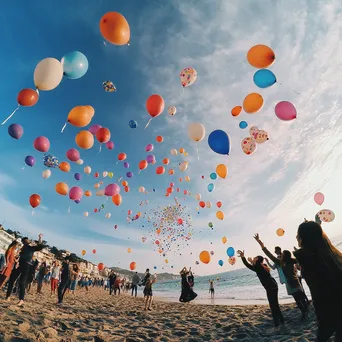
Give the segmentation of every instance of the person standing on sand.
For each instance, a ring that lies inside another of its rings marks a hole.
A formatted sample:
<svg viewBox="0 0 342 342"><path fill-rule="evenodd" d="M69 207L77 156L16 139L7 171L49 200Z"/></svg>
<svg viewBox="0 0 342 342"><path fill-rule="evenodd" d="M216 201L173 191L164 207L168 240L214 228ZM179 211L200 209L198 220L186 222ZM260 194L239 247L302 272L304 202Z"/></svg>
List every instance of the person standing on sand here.
<svg viewBox="0 0 342 342"><path fill-rule="evenodd" d="M72 294L75 294L75 292L77 284L78 275L80 270L79 269L78 265L76 263L74 264L73 265L71 271L71 277L70 290Z"/></svg>
<svg viewBox="0 0 342 342"><path fill-rule="evenodd" d="M5 258L4 262L4 266L1 271L0 274L0 289L2 288L5 283L9 278L11 274L15 264L17 260L17 249L19 245L19 244L15 239L8 247L5 253L4 258Z"/></svg>
<svg viewBox="0 0 342 342"><path fill-rule="evenodd" d="M328 237L322 229L320 223L312 221L306 221L298 226L297 236L298 246L301 248L293 253L301 267L302 275L309 287L316 314L318 326L317 337L316 342L327 342L331 336L335 333L335 342L342 342L342 254L337 248L333 246Z"/></svg>
<svg viewBox="0 0 342 342"><path fill-rule="evenodd" d="M114 292L114 288L116 277L116 273L115 275L114 271L111 271L110 275L109 276L109 294L112 295L113 290Z"/></svg>
<svg viewBox="0 0 342 342"><path fill-rule="evenodd" d="M58 285L60 274L60 268L59 263L56 259L53 263L53 266L51 272L51 281L50 279L51 285L51 295L56 293L56 290Z"/></svg>
<svg viewBox="0 0 342 342"><path fill-rule="evenodd" d="M215 294L214 285L214 280L209 280L210 284L209 292L211 295L211 299L214 299L214 292Z"/></svg>
<svg viewBox="0 0 342 342"><path fill-rule="evenodd" d="M152 311L152 307L153 297L152 285L156 282L156 278L152 278L149 272L148 272L145 277L145 286L143 291L145 299L145 306L144 310L146 311L147 310Z"/></svg>
<svg viewBox="0 0 342 342"><path fill-rule="evenodd" d="M188 283L189 283L191 289L193 289L194 285L194 276L192 272L191 267L189 269L188 279Z"/></svg>
<svg viewBox="0 0 342 342"><path fill-rule="evenodd" d="M133 296L134 291L135 293L135 297L137 297L137 288L140 281L140 279L137 272L136 271L132 278L132 286L131 284L132 296Z"/></svg>
<svg viewBox="0 0 342 342"><path fill-rule="evenodd" d="M192 289L189 284L188 279L189 271L188 271L185 266L181 271L180 273L181 277L181 284L182 288L181 293L179 300L181 302L189 302L196 298L198 296L197 295Z"/></svg>
<svg viewBox="0 0 342 342"><path fill-rule="evenodd" d="M70 260L69 256L66 256L62 264L61 279L61 281L58 287L58 305L62 305L64 296L66 291L70 285L71 281L71 273L69 264L69 260Z"/></svg>
<svg viewBox="0 0 342 342"><path fill-rule="evenodd" d="M274 322L275 327L279 327L279 324L284 324L284 318L281 311L278 300L278 286L276 280L272 277L270 273L270 269L267 265L263 264L264 259L262 256L258 256L252 259L252 263L248 262L245 257L244 251L238 250L237 252L239 257L240 257L246 267L256 273L262 285L266 291L269 304L272 314Z"/></svg>
<svg viewBox="0 0 342 342"><path fill-rule="evenodd" d="M265 260L269 267L274 270L277 270L279 278L279 280L281 284L285 284L286 282L286 278L281 267L276 263L275 262L272 266L270 263L268 259L266 257ZM278 246L276 246L274 252L279 260L281 259L282 255L282 251L280 247Z"/></svg>
<svg viewBox="0 0 342 342"><path fill-rule="evenodd" d="M39 261L36 259L37 260L32 259L30 263L30 267L27 278L26 283L26 290L28 294L30 290L35 277L35 274L37 269L39 265Z"/></svg>
<svg viewBox="0 0 342 342"><path fill-rule="evenodd" d="M19 301L18 306L22 306L24 303L26 282L27 278L30 268L30 263L32 259L35 252L41 250L45 247L42 243L42 234L39 234L38 239L38 244L35 246L30 246L31 241L25 236L22 240L23 246L21 249L19 257L19 263L18 267L12 272L9 280L8 287L6 295L6 300L10 300L10 297L12 292L13 286L17 279L19 278Z"/></svg>
<svg viewBox="0 0 342 342"><path fill-rule="evenodd" d="M37 294L41 294L41 292L45 275L46 275L47 269L46 263L44 260L41 265L38 272L37 279Z"/></svg>
<svg viewBox="0 0 342 342"><path fill-rule="evenodd" d="M115 280L114 287L114 294L115 296L118 290L118 295L120 295L120 285L121 281L119 276L117 275Z"/></svg>

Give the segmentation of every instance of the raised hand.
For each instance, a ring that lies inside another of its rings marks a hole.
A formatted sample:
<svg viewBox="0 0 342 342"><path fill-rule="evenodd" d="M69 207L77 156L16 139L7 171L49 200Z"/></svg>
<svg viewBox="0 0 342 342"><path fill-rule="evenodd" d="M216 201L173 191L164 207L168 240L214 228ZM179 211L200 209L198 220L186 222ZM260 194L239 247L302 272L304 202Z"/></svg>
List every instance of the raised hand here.
<svg viewBox="0 0 342 342"><path fill-rule="evenodd" d="M262 249L263 248L265 247L262 241L260 240L259 235L258 233L254 235L254 239L258 242Z"/></svg>
<svg viewBox="0 0 342 342"><path fill-rule="evenodd" d="M237 253L239 257L243 258L245 255L244 256L244 251L238 250Z"/></svg>

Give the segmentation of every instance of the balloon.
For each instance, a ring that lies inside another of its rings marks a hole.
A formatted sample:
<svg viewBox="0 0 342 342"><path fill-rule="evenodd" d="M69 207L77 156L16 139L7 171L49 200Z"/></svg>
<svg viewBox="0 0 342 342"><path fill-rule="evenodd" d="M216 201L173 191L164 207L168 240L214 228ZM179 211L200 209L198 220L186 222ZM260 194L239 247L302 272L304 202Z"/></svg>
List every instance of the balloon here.
<svg viewBox="0 0 342 342"><path fill-rule="evenodd" d="M79 160L75 162L79 165L83 165L84 161L81 159L79 159Z"/></svg>
<svg viewBox="0 0 342 342"><path fill-rule="evenodd" d="M220 201L219 200L216 204L218 208L221 208L222 206L222 202Z"/></svg>
<svg viewBox="0 0 342 342"><path fill-rule="evenodd" d="M76 79L80 78L84 76L88 69L88 61L85 55L82 53L78 51L68 52L62 59L61 61L63 68L65 78L66 77L70 79Z"/></svg>
<svg viewBox="0 0 342 342"><path fill-rule="evenodd" d="M261 69L257 71L256 71L253 77L253 80L257 87L258 86L260 88L266 88L271 86L277 82L276 77L273 72L267 69Z"/></svg>
<svg viewBox="0 0 342 342"><path fill-rule="evenodd" d="M280 237L284 235L285 233L284 229L280 228L278 230L277 228L276 234Z"/></svg>
<svg viewBox="0 0 342 342"><path fill-rule="evenodd" d="M163 138L162 136L158 136L157 135L156 140L158 143L162 143L164 139Z"/></svg>
<svg viewBox="0 0 342 342"><path fill-rule="evenodd" d="M120 187L116 184L110 184L105 187L105 195L108 196L113 196L120 193Z"/></svg>
<svg viewBox="0 0 342 342"><path fill-rule="evenodd" d="M124 180L123 182L122 180L122 185L124 186L128 186L128 182Z"/></svg>
<svg viewBox="0 0 342 342"><path fill-rule="evenodd" d="M186 176L185 179L186 182L190 182L191 178L188 176Z"/></svg>
<svg viewBox="0 0 342 342"><path fill-rule="evenodd" d="M133 177L133 173L131 172L127 172L126 175L128 178L132 178Z"/></svg>
<svg viewBox="0 0 342 342"><path fill-rule="evenodd" d="M176 156L177 156L178 153L176 149L171 149L170 151L171 155Z"/></svg>
<svg viewBox="0 0 342 342"><path fill-rule="evenodd" d="M216 216L219 220L223 220L224 218L224 213L222 211L218 211L216 214Z"/></svg>
<svg viewBox="0 0 342 342"><path fill-rule="evenodd" d="M60 83L63 77L63 67L61 63L57 59L53 58L45 58L38 63L34 71L34 83L36 88L40 90L48 91L53 89L57 87Z"/></svg>
<svg viewBox="0 0 342 342"><path fill-rule="evenodd" d="M219 266L221 266L222 267L224 263L222 260L219 260L218 262Z"/></svg>
<svg viewBox="0 0 342 342"><path fill-rule="evenodd" d="M180 163L179 166L179 170L182 172L186 171L188 167L188 163L185 161L184 161Z"/></svg>
<svg viewBox="0 0 342 342"><path fill-rule="evenodd" d="M230 141L229 137L226 132L225 132L221 130L216 130L212 132L211 132L208 138L208 143L210 148L215 152L219 154L228 155L229 155L230 151Z"/></svg>
<svg viewBox="0 0 342 342"><path fill-rule="evenodd" d="M25 156L25 161L26 165L30 166L30 167L34 166L34 165L36 161L34 157L32 156L27 156L26 158Z"/></svg>
<svg viewBox="0 0 342 342"><path fill-rule="evenodd" d="M51 171L49 170L44 170L42 173L42 177L45 179L49 178L51 175Z"/></svg>
<svg viewBox="0 0 342 342"><path fill-rule="evenodd" d="M116 92L117 89L116 88L114 84L112 83L114 82L108 81L104 81L102 84L103 89L107 92Z"/></svg>
<svg viewBox="0 0 342 342"><path fill-rule="evenodd" d="M70 170L70 164L67 162L61 162L59 165L59 169L64 172L69 172Z"/></svg>
<svg viewBox="0 0 342 342"><path fill-rule="evenodd" d="M100 189L102 190L98 190L96 193L96 196L105 196L105 190L104 189Z"/></svg>
<svg viewBox="0 0 342 342"><path fill-rule="evenodd" d="M145 191L145 189L142 185L140 188L139 186L139 191L140 193L144 193Z"/></svg>
<svg viewBox="0 0 342 342"><path fill-rule="evenodd" d="M122 197L118 192L116 195L112 196L112 201L116 206L120 206L122 202Z"/></svg>
<svg viewBox="0 0 342 342"><path fill-rule="evenodd" d="M114 142L110 141L109 140L106 144L107 149L112 150L114 147Z"/></svg>
<svg viewBox="0 0 342 342"><path fill-rule="evenodd" d="M78 146L83 149L89 149L93 147L94 143L94 138L92 134L88 131L85 130L78 132L75 138L75 141Z"/></svg>
<svg viewBox="0 0 342 342"><path fill-rule="evenodd" d="M156 169L156 174L159 175L164 174L165 170L166 169L162 166L158 166Z"/></svg>
<svg viewBox="0 0 342 342"><path fill-rule="evenodd" d="M203 208L205 207L205 202L204 201L200 201L199 204L200 207Z"/></svg>
<svg viewBox="0 0 342 342"><path fill-rule="evenodd" d="M263 130L259 130L253 135L254 137L254 139L256 143L260 144L265 142L269 140L268 135L269 134L265 131Z"/></svg>
<svg viewBox="0 0 342 342"><path fill-rule="evenodd" d="M268 46L259 44L254 46L248 51L247 55L247 59L250 65L256 68L261 69L266 68L270 66L274 63L275 59L275 55L274 51L270 48Z"/></svg>
<svg viewBox="0 0 342 342"><path fill-rule="evenodd" d="M295 106L290 102L286 101L282 101L278 103L275 108L275 113L277 117L281 120L285 121L289 121L295 119L297 116L297 112Z"/></svg>
<svg viewBox="0 0 342 342"><path fill-rule="evenodd" d="M79 151L73 148L72 148L67 151L66 156L70 161L76 162L80 159L80 155Z"/></svg>
<svg viewBox="0 0 342 342"><path fill-rule="evenodd" d="M103 178L107 177L108 173L109 172L105 171L102 173Z"/></svg>
<svg viewBox="0 0 342 342"><path fill-rule="evenodd" d="M167 189L167 193L171 194L173 192L173 188L172 187L168 187Z"/></svg>
<svg viewBox="0 0 342 342"><path fill-rule="evenodd" d="M209 183L211 184L208 184L208 191L211 192L215 189L215 185L213 183Z"/></svg>
<svg viewBox="0 0 342 342"><path fill-rule="evenodd" d="M111 178L114 176L113 172L108 172L108 177Z"/></svg>
<svg viewBox="0 0 342 342"><path fill-rule="evenodd" d="M49 139L43 136L42 136L35 138L33 145L36 150L40 152L48 152L50 148L50 144Z"/></svg>
<svg viewBox="0 0 342 342"><path fill-rule="evenodd" d="M101 271L103 270L105 266L104 265L103 263L99 263L98 266L98 270Z"/></svg>
<svg viewBox="0 0 342 342"><path fill-rule="evenodd" d="M201 195L202 194L198 193L195 195L195 199L198 201L202 200L201 199Z"/></svg>
<svg viewBox="0 0 342 342"><path fill-rule="evenodd" d="M84 166L84 173L89 174L91 173L91 167L90 166L86 166L85 168Z"/></svg>
<svg viewBox="0 0 342 342"><path fill-rule="evenodd" d="M133 252L132 251L131 248L128 248L127 251L129 253Z"/></svg>
<svg viewBox="0 0 342 342"><path fill-rule="evenodd" d="M18 104L22 106L29 107L33 106L37 103L39 99L39 95L37 91L33 89L27 88L26 89L22 89L18 94L17 100Z"/></svg>
<svg viewBox="0 0 342 342"><path fill-rule="evenodd" d="M222 237L222 239L221 239L223 244L225 244L227 242L227 238L226 237Z"/></svg>
<svg viewBox="0 0 342 342"><path fill-rule="evenodd" d="M86 253L86 251L84 250L82 250L81 254L84 256Z"/></svg>
<svg viewBox="0 0 342 342"><path fill-rule="evenodd" d="M316 215L321 221L322 222L326 222L326 223L334 221L335 217L335 215L332 211L328 209L326 209L319 211Z"/></svg>
<svg viewBox="0 0 342 342"><path fill-rule="evenodd" d="M325 199L323 194L321 192L317 192L314 196L314 200L318 205L322 205L324 203L324 199Z"/></svg>
<svg viewBox="0 0 342 342"><path fill-rule="evenodd" d="M217 165L216 169L216 173L220 178L225 179L227 177L228 173L228 168L227 166L223 164L218 164L220 165Z"/></svg>
<svg viewBox="0 0 342 342"><path fill-rule="evenodd" d="M248 123L246 121L242 121L239 123L239 127L242 129L244 129L248 127Z"/></svg>
<svg viewBox="0 0 342 342"><path fill-rule="evenodd" d="M110 140L111 134L109 130L109 129L102 127L96 131L96 136L97 140L101 143L106 143Z"/></svg>
<svg viewBox="0 0 342 342"><path fill-rule="evenodd" d="M81 174L79 173L75 173L74 176L75 179L77 180L81 180Z"/></svg>
<svg viewBox="0 0 342 342"><path fill-rule="evenodd" d="M136 269L136 262L131 262L129 266L130 267L130 271L131 269L132 271Z"/></svg>
<svg viewBox="0 0 342 342"><path fill-rule="evenodd" d="M84 192L84 195L87 197L93 196L92 195L91 191L87 190Z"/></svg>
<svg viewBox="0 0 342 342"><path fill-rule="evenodd" d="M124 162L124 164L123 164L125 168L129 168L129 163L128 162Z"/></svg>
<svg viewBox="0 0 342 342"><path fill-rule="evenodd" d="M257 147L256 146L255 140L251 137L246 137L241 141L241 145L242 149L245 154L249 155L253 154L256 150Z"/></svg>
<svg viewBox="0 0 342 342"><path fill-rule="evenodd" d="M163 160L163 164L168 165L169 163L169 159L168 158L164 158Z"/></svg>
<svg viewBox="0 0 342 342"><path fill-rule="evenodd" d="M196 81L197 77L197 72L194 68L188 67L189 68L184 68L180 73L180 78L181 84L183 87L184 88L190 86Z"/></svg>
<svg viewBox="0 0 342 342"><path fill-rule="evenodd" d="M209 252L204 250L204 251L201 252L199 256L200 261L205 264L208 264L210 262L211 256L210 258L210 254Z"/></svg>
<svg viewBox="0 0 342 342"><path fill-rule="evenodd" d="M211 222L209 222L208 225L210 228L213 228L213 223Z"/></svg>
<svg viewBox="0 0 342 342"><path fill-rule="evenodd" d="M119 153L118 156L118 160L121 161L125 160L127 157L125 153Z"/></svg>
<svg viewBox="0 0 342 342"><path fill-rule="evenodd" d="M64 196L68 194L69 189L67 184L63 182L58 182L60 183L57 183L55 187L55 191L59 194Z"/></svg>
<svg viewBox="0 0 342 342"><path fill-rule="evenodd" d="M234 265L236 262L236 257L232 256L234 257L229 257L228 260L230 265Z"/></svg>
<svg viewBox="0 0 342 342"><path fill-rule="evenodd" d="M76 186L74 187L72 187L69 191L69 198L72 200L79 200L81 199L83 195L83 191L80 187Z"/></svg>
<svg viewBox="0 0 342 342"><path fill-rule="evenodd" d="M177 110L175 106L172 106L168 107L168 113L169 115L174 116L176 114Z"/></svg>
<svg viewBox="0 0 342 342"><path fill-rule="evenodd" d="M216 180L217 178L217 174L214 172L210 174L210 178L213 180Z"/></svg>
<svg viewBox="0 0 342 342"><path fill-rule="evenodd" d="M94 183L94 188L97 189L101 186L99 185L101 184L97 183L95 185Z"/></svg>
<svg viewBox="0 0 342 342"><path fill-rule="evenodd" d="M188 127L188 134L191 140L196 141L194 142L199 142L203 140L205 136L205 127L200 123L190 123Z"/></svg>
<svg viewBox="0 0 342 342"><path fill-rule="evenodd" d="M130 28L128 23L124 16L117 12L109 12L102 16L100 23L100 31L104 39L115 45L125 45L129 44L130 40Z"/></svg>
<svg viewBox="0 0 342 342"><path fill-rule="evenodd" d="M105 216L105 218L109 219L111 217L111 213L106 213Z"/></svg>
<svg viewBox="0 0 342 342"><path fill-rule="evenodd" d="M259 131L257 127L256 126L252 126L249 130L250 135L254 138L254 137L258 132Z"/></svg>
<svg viewBox="0 0 342 342"><path fill-rule="evenodd" d="M41 197L37 194L32 194L29 199L29 202L32 208L35 208L39 206L41 202Z"/></svg>
<svg viewBox="0 0 342 342"><path fill-rule="evenodd" d="M229 257L233 257L235 255L235 251L233 247L229 247L226 252L228 256Z"/></svg>
<svg viewBox="0 0 342 342"><path fill-rule="evenodd" d="M169 175L174 175L175 172L174 169L170 169L168 172Z"/></svg>
<svg viewBox="0 0 342 342"><path fill-rule="evenodd" d="M243 102L243 108L246 113L251 114L255 113L259 111L260 111L263 106L264 102L263 97L258 93L249 93L245 98Z"/></svg>
<svg viewBox="0 0 342 342"><path fill-rule="evenodd" d="M165 106L164 101L164 100L161 96L157 94L154 94L150 96L146 102L146 107L147 111L150 115L153 118L159 116L163 111Z"/></svg>
<svg viewBox="0 0 342 342"><path fill-rule="evenodd" d="M95 135L98 129L102 128L102 126L97 124L93 125L87 130L92 134Z"/></svg>
<svg viewBox="0 0 342 342"><path fill-rule="evenodd" d="M232 108L231 112L232 116L236 117L236 116L240 115L240 114L242 110L242 106L234 106L236 107Z"/></svg>
<svg viewBox="0 0 342 342"><path fill-rule="evenodd" d="M155 162L155 156L153 155L149 155L146 157L146 161L150 164L154 162Z"/></svg>
<svg viewBox="0 0 342 342"><path fill-rule="evenodd" d="M23 127L19 124L11 124L8 128L8 134L13 138L17 140L21 138L24 132Z"/></svg>
<svg viewBox="0 0 342 342"><path fill-rule="evenodd" d="M84 217L88 217L89 213L88 212L84 212Z"/></svg>
<svg viewBox="0 0 342 342"><path fill-rule="evenodd" d="M129 127L134 129L137 128L138 125L136 121L132 120L130 120L129 123Z"/></svg>
<svg viewBox="0 0 342 342"><path fill-rule="evenodd" d="M96 254L96 249L93 249L92 252L94 254Z"/></svg>
<svg viewBox="0 0 342 342"><path fill-rule="evenodd" d="M147 146L146 144L145 150L146 152L150 152L153 151L154 147L153 144L148 144Z"/></svg>
<svg viewBox="0 0 342 342"><path fill-rule="evenodd" d="M210 201L207 201L206 203L206 207L209 208L211 208L212 205Z"/></svg>

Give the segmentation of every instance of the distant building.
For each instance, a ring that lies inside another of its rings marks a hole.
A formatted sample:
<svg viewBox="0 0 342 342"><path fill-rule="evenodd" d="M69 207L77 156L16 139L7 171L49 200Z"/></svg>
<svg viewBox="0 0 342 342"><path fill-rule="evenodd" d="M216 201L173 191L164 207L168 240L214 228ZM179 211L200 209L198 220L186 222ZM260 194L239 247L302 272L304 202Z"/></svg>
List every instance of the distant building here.
<svg viewBox="0 0 342 342"><path fill-rule="evenodd" d="M9 234L5 231L4 230L0 230L0 253L5 253L6 250L8 246L15 238L13 235Z"/></svg>

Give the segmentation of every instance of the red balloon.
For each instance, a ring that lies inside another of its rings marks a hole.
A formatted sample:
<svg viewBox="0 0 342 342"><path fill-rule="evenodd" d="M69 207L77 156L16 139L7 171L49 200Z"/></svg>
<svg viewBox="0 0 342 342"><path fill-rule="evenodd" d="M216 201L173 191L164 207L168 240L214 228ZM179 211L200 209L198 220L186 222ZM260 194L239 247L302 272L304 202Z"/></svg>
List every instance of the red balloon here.
<svg viewBox="0 0 342 342"><path fill-rule="evenodd" d="M222 204L221 200L220 202L219 200L216 204L218 208L221 208Z"/></svg>
<svg viewBox="0 0 342 342"><path fill-rule="evenodd" d="M109 130L109 129L102 127L96 131L96 136L97 140L101 143L106 143L110 140L111 134Z"/></svg>
<svg viewBox="0 0 342 342"><path fill-rule="evenodd" d="M40 136L35 139L33 144L35 149L40 152L44 152L45 153L49 151L50 147L50 143L48 139L49 138L43 137L45 136Z"/></svg>
<svg viewBox="0 0 342 342"><path fill-rule="evenodd" d="M98 270L101 271L104 269L105 265L103 263L99 263L98 266Z"/></svg>
<svg viewBox="0 0 342 342"><path fill-rule="evenodd" d="M177 222L179 225L183 224L183 222L182 218L179 218L177 221Z"/></svg>
<svg viewBox="0 0 342 342"><path fill-rule="evenodd" d="M129 192L130 189L129 186L126 186L124 189L126 193Z"/></svg>
<svg viewBox="0 0 342 342"><path fill-rule="evenodd" d="M173 192L173 188L172 187L168 187L167 189L167 193L171 194Z"/></svg>
<svg viewBox="0 0 342 342"><path fill-rule="evenodd" d="M99 177L99 173L97 172L95 172L94 177L97 178Z"/></svg>
<svg viewBox="0 0 342 342"><path fill-rule="evenodd" d="M93 254L96 254L96 249L93 249L92 253L93 251Z"/></svg>
<svg viewBox="0 0 342 342"><path fill-rule="evenodd" d="M131 262L130 265L130 270L132 270L132 271L136 269L136 262Z"/></svg>
<svg viewBox="0 0 342 342"><path fill-rule="evenodd" d="M160 175L164 173L165 172L165 168L162 166L158 166L156 169L156 174Z"/></svg>
<svg viewBox="0 0 342 342"><path fill-rule="evenodd" d="M26 89L22 89L18 94L17 101L21 106L26 106L28 107L33 106L37 103L39 99L39 95L38 94L35 90L27 88Z"/></svg>
<svg viewBox="0 0 342 342"><path fill-rule="evenodd" d="M29 199L29 202L32 208L35 208L39 206L41 202L41 197L37 194L32 194Z"/></svg>
<svg viewBox="0 0 342 342"><path fill-rule="evenodd" d="M146 108L151 117L156 117L160 115L163 111L165 106L164 100L161 96L157 94L154 94L150 96L146 102Z"/></svg>
<svg viewBox="0 0 342 342"><path fill-rule="evenodd" d="M204 206L206 205L204 201L200 201L199 204L200 207L202 208L206 207Z"/></svg>
<svg viewBox="0 0 342 342"><path fill-rule="evenodd" d="M73 148L72 148L68 150L66 154L67 158L71 161L76 162L80 159L80 154L78 150Z"/></svg>
<svg viewBox="0 0 342 342"><path fill-rule="evenodd" d="M172 181L170 184L170 187L174 187L174 183Z"/></svg>

